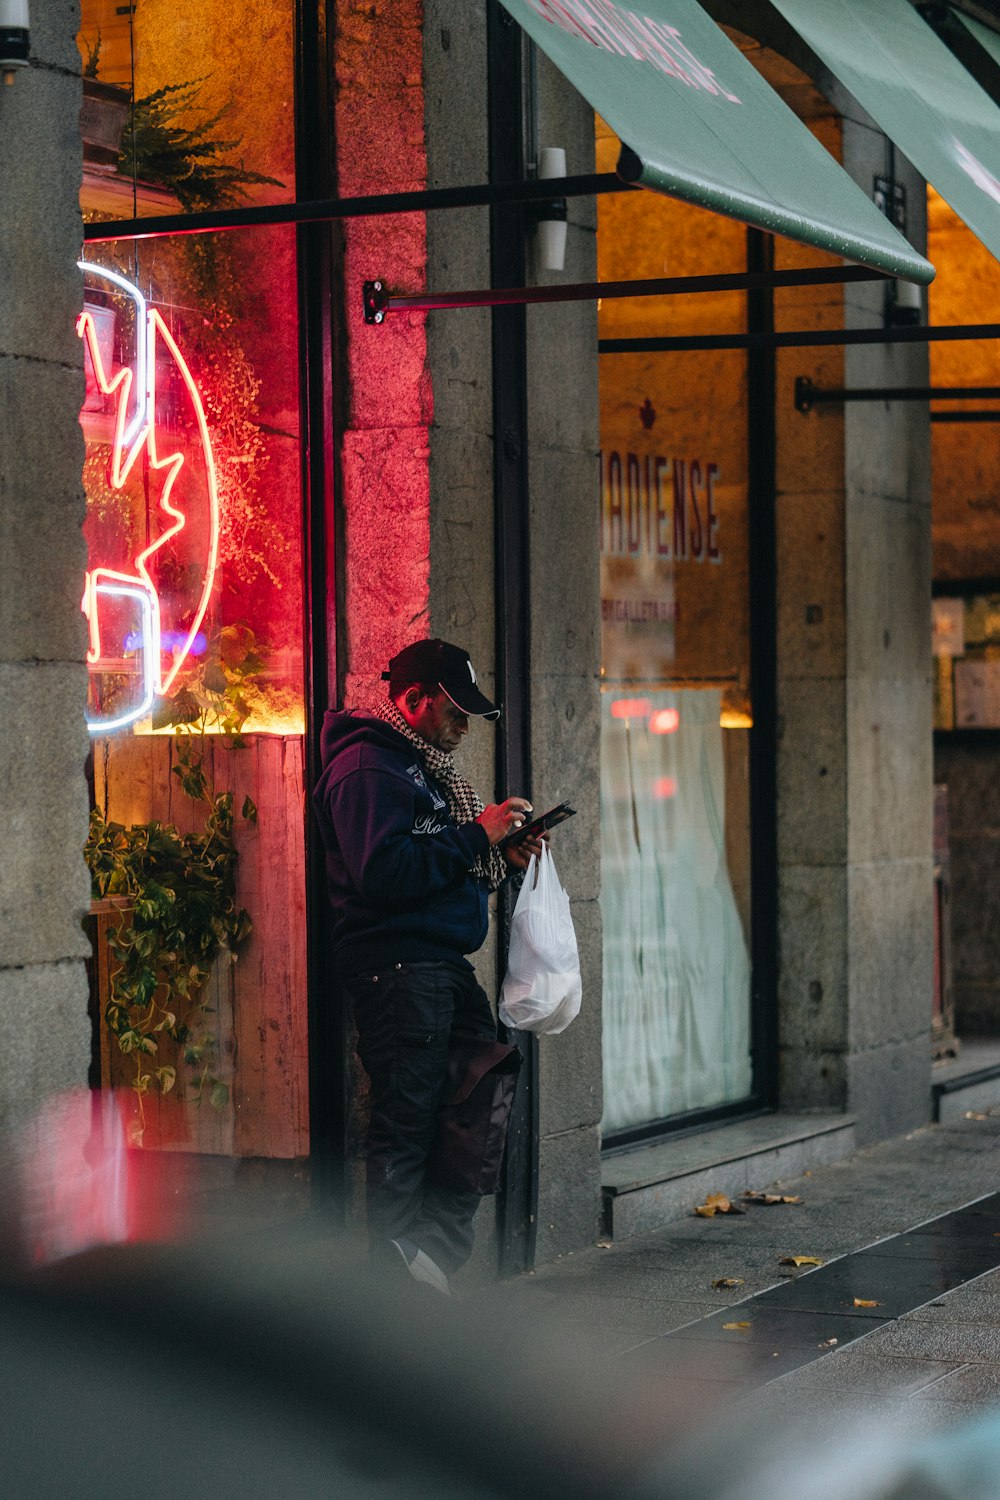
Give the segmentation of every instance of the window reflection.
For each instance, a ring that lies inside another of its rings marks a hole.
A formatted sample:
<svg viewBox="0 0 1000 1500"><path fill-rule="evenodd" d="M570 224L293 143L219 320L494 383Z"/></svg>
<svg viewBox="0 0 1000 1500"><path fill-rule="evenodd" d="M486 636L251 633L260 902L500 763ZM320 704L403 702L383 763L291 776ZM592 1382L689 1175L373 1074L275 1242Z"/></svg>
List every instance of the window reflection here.
<svg viewBox="0 0 1000 1500"><path fill-rule="evenodd" d="M691 354L603 355L600 362L601 452L599 465L602 675L602 911L604 938L604 1131L618 1132L684 1112L737 1101L750 1094L750 862L749 737L752 724L749 636L746 356L729 350ZM745 235L742 226L654 194L622 194L598 200L598 263L602 281L745 268ZM602 338L740 325L746 316L743 294L606 301L598 314ZM598 122L598 169L613 168L618 141Z"/></svg>

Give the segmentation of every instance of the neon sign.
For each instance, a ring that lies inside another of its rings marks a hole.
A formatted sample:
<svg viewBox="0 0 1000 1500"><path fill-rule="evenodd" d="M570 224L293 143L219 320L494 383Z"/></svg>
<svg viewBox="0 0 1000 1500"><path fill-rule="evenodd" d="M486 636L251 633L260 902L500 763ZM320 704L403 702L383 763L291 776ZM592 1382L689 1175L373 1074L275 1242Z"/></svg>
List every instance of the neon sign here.
<svg viewBox="0 0 1000 1500"><path fill-rule="evenodd" d="M147 716L156 697L168 693L188 656L205 647L201 627L209 604L218 564L220 525L218 489L213 452L201 397L183 355L158 310L149 307L138 288L117 273L84 261L79 268L113 287L132 301L135 315L135 366L122 366L115 373L101 352L94 315L85 307L77 322L77 333L84 341L100 396L114 400L114 424L107 478L110 489L122 491L140 458L163 479L157 506L165 528L135 556L128 570L100 565L87 570L82 605L89 627L88 663L93 670L102 659L101 601L132 601L138 608L140 628L126 639L126 649L141 648L143 688L140 702L114 717L87 720L90 733L108 733ZM179 481L187 461L183 451L160 453L157 437L157 358L168 360L181 376L195 419L205 463L208 507L208 533L197 605L181 630L163 631L160 595L149 567L159 553L180 535L187 522Z"/></svg>

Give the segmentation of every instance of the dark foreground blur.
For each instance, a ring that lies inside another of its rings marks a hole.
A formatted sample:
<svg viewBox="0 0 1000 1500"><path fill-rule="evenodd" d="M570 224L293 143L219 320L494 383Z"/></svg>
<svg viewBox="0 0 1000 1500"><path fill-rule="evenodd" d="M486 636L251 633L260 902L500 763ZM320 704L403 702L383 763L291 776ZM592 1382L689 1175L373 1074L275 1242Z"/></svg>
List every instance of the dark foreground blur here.
<svg viewBox="0 0 1000 1500"><path fill-rule="evenodd" d="M141 1183L111 1104L79 1096L63 1102L21 1144L5 1197L6 1246L0 1277L0 1493L14 1497L203 1497L392 1496L407 1500L485 1500L491 1496L626 1500L1000 1500L1000 1420L993 1417L923 1443L903 1440L879 1424L845 1430L843 1443L816 1463L806 1431L765 1430L735 1403L728 1411L698 1409L697 1369L642 1373L567 1332L443 1297L404 1280L372 1279L355 1243L315 1215L283 1230L233 1229L214 1239L186 1236L177 1209L189 1197L173 1163L144 1154Z"/></svg>

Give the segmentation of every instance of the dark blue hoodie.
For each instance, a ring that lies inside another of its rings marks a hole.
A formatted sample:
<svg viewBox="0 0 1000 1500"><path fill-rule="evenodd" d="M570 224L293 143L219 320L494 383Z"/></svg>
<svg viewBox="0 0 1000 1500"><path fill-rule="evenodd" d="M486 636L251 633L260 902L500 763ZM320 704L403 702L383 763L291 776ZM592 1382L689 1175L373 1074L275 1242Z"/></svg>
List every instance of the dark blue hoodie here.
<svg viewBox="0 0 1000 1500"><path fill-rule="evenodd" d="M399 962L445 960L469 967L464 956L480 948L487 931L487 889L472 872L472 865L490 849L487 833L477 822L458 826L450 814L443 789L431 778L414 744L382 720L361 714L327 711L321 737L323 770L312 798L324 842L336 962L341 975L383 969Z"/></svg>

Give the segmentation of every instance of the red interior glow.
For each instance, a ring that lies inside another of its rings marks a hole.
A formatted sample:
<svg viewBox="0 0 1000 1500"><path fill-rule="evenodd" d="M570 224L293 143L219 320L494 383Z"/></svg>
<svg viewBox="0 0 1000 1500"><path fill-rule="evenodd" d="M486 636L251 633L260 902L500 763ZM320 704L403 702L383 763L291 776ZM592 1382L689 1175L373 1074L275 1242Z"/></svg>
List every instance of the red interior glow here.
<svg viewBox="0 0 1000 1500"><path fill-rule="evenodd" d="M634 698L630 699L617 699L612 702L610 707L611 717L621 719L645 718L650 714L651 704L648 698Z"/></svg>
<svg viewBox="0 0 1000 1500"><path fill-rule="evenodd" d="M672 734L678 730L680 721L679 711L675 708L665 708L656 711L651 715L648 726L651 733L658 734Z"/></svg>

